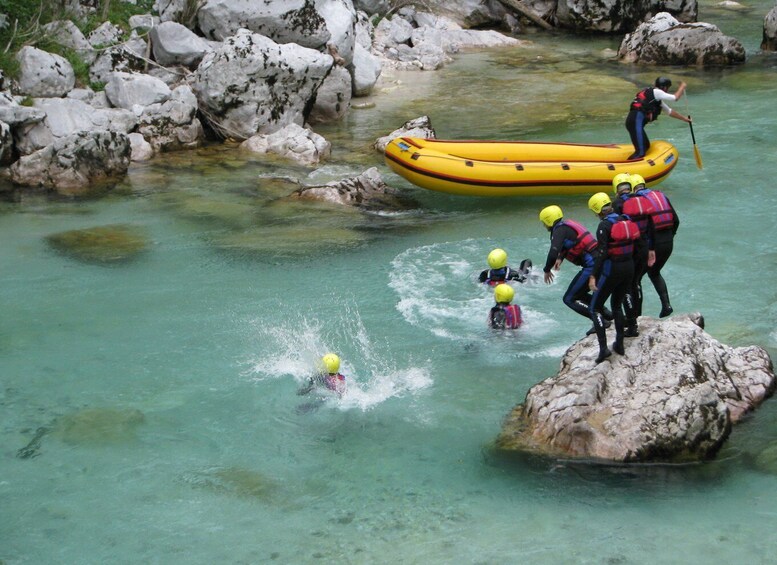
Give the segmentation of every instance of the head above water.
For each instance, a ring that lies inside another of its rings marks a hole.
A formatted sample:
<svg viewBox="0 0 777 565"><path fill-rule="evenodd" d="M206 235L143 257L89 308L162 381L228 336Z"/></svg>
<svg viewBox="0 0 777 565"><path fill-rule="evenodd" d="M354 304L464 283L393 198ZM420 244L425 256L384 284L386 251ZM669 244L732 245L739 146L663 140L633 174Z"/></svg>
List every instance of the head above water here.
<svg viewBox="0 0 777 565"><path fill-rule="evenodd" d="M595 214L600 215L604 209L605 212L609 208L611 208L611 199L605 192L600 192L595 194L589 199L588 206Z"/></svg>
<svg viewBox="0 0 777 565"><path fill-rule="evenodd" d="M336 354L332 353L327 353L322 357L321 362L327 373L331 374L335 374L339 371L340 363L340 359Z"/></svg>
<svg viewBox="0 0 777 565"><path fill-rule="evenodd" d="M660 89L666 91L672 86L672 82L669 78L665 77L658 77L655 81L655 87Z"/></svg>
<svg viewBox="0 0 777 565"><path fill-rule="evenodd" d="M489 266L493 269L499 269L504 268L507 264L507 254L504 250L500 248L496 248L491 251L488 256L487 259Z"/></svg>
<svg viewBox="0 0 777 565"><path fill-rule="evenodd" d="M637 174L631 174L629 180L632 192L646 188L646 184L645 180L641 175Z"/></svg>
<svg viewBox="0 0 777 565"><path fill-rule="evenodd" d="M629 173L620 173L615 175L612 181L613 190L614 194L618 195L626 192L630 192L632 188L630 180L631 176Z"/></svg>
<svg viewBox="0 0 777 565"><path fill-rule="evenodd" d="M508 284L503 283L495 286L494 293L495 299L498 304L509 304L513 300L514 296L514 289Z"/></svg>
<svg viewBox="0 0 777 565"><path fill-rule="evenodd" d="M545 207L540 213L539 216L540 221L544 224L547 229L550 230L556 222L563 218L563 214L562 210L559 206L555 205Z"/></svg>

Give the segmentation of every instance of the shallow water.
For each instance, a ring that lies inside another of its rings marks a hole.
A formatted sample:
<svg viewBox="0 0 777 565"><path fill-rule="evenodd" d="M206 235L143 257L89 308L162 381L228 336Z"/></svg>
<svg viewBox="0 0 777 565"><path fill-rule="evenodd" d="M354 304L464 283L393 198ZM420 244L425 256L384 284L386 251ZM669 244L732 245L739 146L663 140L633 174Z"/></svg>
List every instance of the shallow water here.
<svg viewBox="0 0 777 565"><path fill-rule="evenodd" d="M2 267L0 339L0 561L7 563L389 563L768 563L777 547L777 465L759 464L758 455L777 442L777 403L771 400L734 431L716 461L692 466L602 466L498 454L489 449L503 418L534 383L555 373L562 353L588 326L560 302L573 270L562 269L555 285L527 284L516 288L527 322L515 336L494 336L484 327L491 295L473 282L493 246L505 247L513 265L528 256L539 267L547 251L547 235L536 218L544 198L496 200L457 197L418 190L390 173L370 147L375 138L422 114L430 114L439 137L625 142L624 113L632 92L659 72L689 81L689 107L705 169L696 170L686 124L665 117L651 127L651 138L667 138L680 148L681 162L663 185L683 221L666 274L676 312L702 311L710 334L733 346L757 344L777 352L774 231L777 125L774 104L777 57L757 54L763 17L771 2L753 2L751 12L702 11L701 16L744 42L751 56L746 67L719 71L632 68L601 57L617 40L531 37L534 47L461 56L443 72L389 76L374 109L353 110L344 123L318 130L334 143L333 160L317 171L259 160L227 147L170 155L131 169L127 182L102 199L56 202L33 196L0 205L0 263ZM281 175L310 184L359 173L373 164L415 204L397 213L371 214L282 200L295 186L269 178ZM118 224L130 226L150 242L144 252L129 261L105 264L60 253L45 238L63 231ZM326 350L338 351L350 383L347 394L308 411L296 390ZM567 216L595 225L584 198L558 199ZM659 302L646 280L645 314L657 315Z"/></svg>

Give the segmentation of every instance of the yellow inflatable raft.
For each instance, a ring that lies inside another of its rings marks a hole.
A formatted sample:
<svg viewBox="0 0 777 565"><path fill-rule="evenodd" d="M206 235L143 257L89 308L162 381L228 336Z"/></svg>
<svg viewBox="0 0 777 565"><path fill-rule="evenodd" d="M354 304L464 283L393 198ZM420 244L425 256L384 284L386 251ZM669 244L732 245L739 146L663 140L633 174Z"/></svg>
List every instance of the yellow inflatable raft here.
<svg viewBox="0 0 777 565"><path fill-rule="evenodd" d="M643 159L627 160L633 152L632 144L606 144L602 145L565 143L482 141L458 141L400 137L391 141L386 148L385 157L387 165L395 172L417 186L427 189L461 195L484 196L518 196L587 194L611 190L612 178L619 173L639 174L646 179L648 186L658 184L667 177L678 162L678 153L675 147L667 141L653 141L647 155Z"/></svg>

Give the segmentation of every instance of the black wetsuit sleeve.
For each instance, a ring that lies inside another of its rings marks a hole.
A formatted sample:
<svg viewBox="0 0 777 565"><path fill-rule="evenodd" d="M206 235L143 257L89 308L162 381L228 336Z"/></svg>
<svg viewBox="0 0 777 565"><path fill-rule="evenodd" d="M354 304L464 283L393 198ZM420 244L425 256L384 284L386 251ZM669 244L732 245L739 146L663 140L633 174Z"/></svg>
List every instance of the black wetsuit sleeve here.
<svg viewBox="0 0 777 565"><path fill-rule="evenodd" d="M506 280L514 280L521 283L525 282L526 277L521 271L513 269L508 267L507 272Z"/></svg>
<svg viewBox="0 0 777 565"><path fill-rule="evenodd" d="M648 250L654 250L655 244L655 226L652 215L648 215L647 218L646 238L648 243Z"/></svg>
<svg viewBox="0 0 777 565"><path fill-rule="evenodd" d="M554 265L563 250L563 245L565 240L570 237L576 237L576 232L568 226L563 225L554 229L551 236L551 242L545 265L543 269L544 273L548 273Z"/></svg>
<svg viewBox="0 0 777 565"><path fill-rule="evenodd" d="M608 220L602 220L598 226L596 235L598 244L598 247L594 265L593 274L595 280L598 280L601 273L604 262L607 259L608 255L607 251L609 247L610 233L612 225Z"/></svg>
<svg viewBox="0 0 777 565"><path fill-rule="evenodd" d="M489 316L489 326L496 329L504 329L505 325L506 316L503 308L498 306L494 306L490 311Z"/></svg>
<svg viewBox="0 0 777 565"><path fill-rule="evenodd" d="M485 270L481 272L478 279L480 283L484 283L488 278L488 270Z"/></svg>
<svg viewBox="0 0 777 565"><path fill-rule="evenodd" d="M613 208L616 213L618 214L622 214L623 212L623 208L624 200L619 196L615 198L615 199L612 203Z"/></svg>
<svg viewBox="0 0 777 565"><path fill-rule="evenodd" d="M676 211L673 207L671 203L667 197L667 202L673 214L673 219L674 217L672 232L674 236L678 230L680 223L679 217Z"/></svg>

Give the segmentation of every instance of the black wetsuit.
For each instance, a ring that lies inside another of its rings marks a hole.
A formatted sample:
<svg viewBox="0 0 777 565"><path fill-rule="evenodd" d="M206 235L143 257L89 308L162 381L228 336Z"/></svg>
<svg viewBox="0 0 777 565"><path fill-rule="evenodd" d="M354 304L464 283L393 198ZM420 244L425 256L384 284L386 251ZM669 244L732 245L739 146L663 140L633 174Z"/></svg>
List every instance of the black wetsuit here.
<svg viewBox="0 0 777 565"><path fill-rule="evenodd" d="M572 260L573 264L578 265L581 269L572 280L563 296L563 301L565 305L582 316L590 318L589 308L591 301L591 295L588 289L588 278L593 271L594 263L594 256L592 252L584 252L576 259ZM570 248L574 247L579 238L578 232L562 220L554 224L550 234L551 242L543 272L549 273L559 257L564 257Z"/></svg>
<svg viewBox="0 0 777 565"><path fill-rule="evenodd" d="M510 280L514 280L521 283L525 282L527 276L522 272L508 267L504 267L500 269L490 269L482 271L479 276L479 282L494 285Z"/></svg>
<svg viewBox="0 0 777 565"><path fill-rule="evenodd" d="M660 299L662 308L659 316L664 317L670 315L673 310L670 303L667 285L660 272L673 252L673 241L680 224L679 218L669 199L662 191L647 189L638 190L636 194L651 199L654 206L654 213L652 217L655 228L653 241L648 243L655 252L655 264L647 269L647 273Z"/></svg>
<svg viewBox="0 0 777 565"><path fill-rule="evenodd" d="M642 307L643 297L641 280L648 270L648 255L650 250L654 250L653 245L655 239L654 235L655 231L652 217L654 209L652 203L646 198L640 195L632 194L625 194L617 197L613 202L613 208L617 214L627 214L630 219L636 223L639 229L644 244L634 251L634 275L632 283L632 288L626 300L631 300L632 309L635 319L626 319L627 333L632 333L636 335L636 317L642 316Z"/></svg>
<svg viewBox="0 0 777 565"><path fill-rule="evenodd" d="M590 309L599 344L600 352L596 362L600 362L610 354L607 346L604 320L600 312L609 296L616 332L615 351L623 354L624 318L633 316L630 306L625 299L631 288L634 271L633 252L641 253L641 249L644 245L636 225L624 216L612 213L601 220L597 230L598 252L593 271L597 289L593 294ZM627 245L623 240L619 246L612 232L616 225L623 222L630 224L629 232L633 232L633 237ZM623 306L628 309L624 316Z"/></svg>

